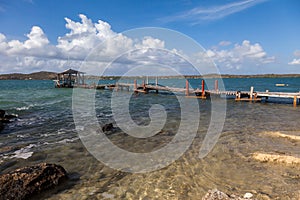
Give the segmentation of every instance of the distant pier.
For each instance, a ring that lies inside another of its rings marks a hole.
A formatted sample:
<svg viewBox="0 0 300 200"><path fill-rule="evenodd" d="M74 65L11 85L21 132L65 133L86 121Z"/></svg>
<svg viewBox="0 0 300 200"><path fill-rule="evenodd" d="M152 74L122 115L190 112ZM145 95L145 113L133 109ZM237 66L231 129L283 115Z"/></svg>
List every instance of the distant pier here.
<svg viewBox="0 0 300 200"><path fill-rule="evenodd" d="M132 90L136 93L142 93L147 94L152 91L159 93L159 91L173 92L177 93L181 93L189 98L193 98L206 99L212 96L234 96L236 101L242 101L255 102L264 100L268 100L270 98L274 98L293 99L293 106L296 107L299 103L300 95L300 91L292 93L286 92L270 92L267 90L263 92L258 91L254 91L254 87L250 87L250 91L233 91L219 90L218 84L218 80L215 80L214 90L205 90L205 81L201 79L201 88L193 89L189 89L189 82L187 79L186 82L185 87L181 88L165 86L158 84L158 77L156 77L154 84L148 83L148 79L142 81L142 84L137 84L137 79L133 80L133 83L120 83L118 82L114 84L98 84L98 85L94 83L90 85L86 84L84 78L84 72L80 72L72 69L57 74L57 80L55 80L55 88L70 88L77 87L75 88L98 89L107 89L119 91L125 90L128 91Z"/></svg>
<svg viewBox="0 0 300 200"><path fill-rule="evenodd" d="M137 84L137 80L133 80L133 83L124 83L108 84L98 85L93 88L100 89L113 89L117 91L125 90L128 91L132 90L136 93L142 93L147 94L153 90L156 94L160 91L165 91L170 92L181 93L189 98L193 98L206 99L213 95L214 96L231 96L235 97L235 101L241 101L256 102L264 100L268 100L270 98L276 98L293 99L293 106L296 107L299 103L300 96L300 92L296 93L282 92L269 92L268 90L264 92L254 91L254 87L251 87L249 91L227 91L219 90L218 85L218 80L215 80L215 85L214 90L205 90L205 82L203 79L201 82L201 89L197 88L198 89L189 89L189 81L187 80L184 88L171 87L159 85L158 83L158 79L156 78L155 84L150 84L143 81L142 84Z"/></svg>

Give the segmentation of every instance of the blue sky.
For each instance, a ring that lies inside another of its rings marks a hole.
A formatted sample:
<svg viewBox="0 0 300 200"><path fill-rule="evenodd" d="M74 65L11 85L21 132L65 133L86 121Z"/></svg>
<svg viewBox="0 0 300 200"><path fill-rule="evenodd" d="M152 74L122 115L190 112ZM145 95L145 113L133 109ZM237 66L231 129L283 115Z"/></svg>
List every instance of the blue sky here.
<svg viewBox="0 0 300 200"><path fill-rule="evenodd" d="M101 0L0 0L0 57L2 61L0 65L0 73L22 72L26 73L39 70L60 71L65 67L67 59L75 61L74 67L81 64L76 61L84 60L84 56L76 57L76 55L88 55L88 45L94 45L101 40L100 36L94 37L92 27L100 21L109 25L102 29L96 29L96 33L104 31L102 35L107 34L113 35L130 29L144 27L161 27L178 31L190 37L203 46L210 58L214 60L221 73L240 74L283 73L300 73L300 1L296 0L193 0L175 0L171 1L153 0L149 1L133 0L129 1L115 0L106 1ZM84 25L83 18L93 23L86 23L89 27L87 32L72 24L80 23ZM76 33L76 28L81 31ZM158 47L151 43L152 47ZM107 54L101 54L104 58Z"/></svg>

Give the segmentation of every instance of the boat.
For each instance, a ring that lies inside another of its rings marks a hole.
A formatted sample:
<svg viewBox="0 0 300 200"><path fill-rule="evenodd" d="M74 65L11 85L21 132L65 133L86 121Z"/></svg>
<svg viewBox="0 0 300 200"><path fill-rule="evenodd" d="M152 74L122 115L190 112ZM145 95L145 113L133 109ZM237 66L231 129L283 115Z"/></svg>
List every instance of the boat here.
<svg viewBox="0 0 300 200"><path fill-rule="evenodd" d="M287 84L282 83L278 83L274 85L278 87L284 87L289 85Z"/></svg>

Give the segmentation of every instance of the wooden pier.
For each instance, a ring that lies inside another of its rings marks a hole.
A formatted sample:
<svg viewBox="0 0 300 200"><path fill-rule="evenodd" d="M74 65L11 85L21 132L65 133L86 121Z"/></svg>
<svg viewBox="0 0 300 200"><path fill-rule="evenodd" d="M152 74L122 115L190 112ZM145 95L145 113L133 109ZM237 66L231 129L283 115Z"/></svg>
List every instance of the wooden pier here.
<svg viewBox="0 0 300 200"><path fill-rule="evenodd" d="M262 100L266 101L270 98L276 98L293 99L293 106L295 107L299 104L300 96L300 92L296 93L278 92L269 92L268 90L264 92L254 91L254 87L251 87L249 91L225 91L219 90L218 85L218 80L215 80L215 85L214 90L205 90L205 82L203 79L201 82L201 88L194 89L190 89L188 80L186 80L185 88L180 88L164 86L158 84L158 79L156 79L155 84L149 84L147 80L142 82L142 84L137 84L137 80L134 80L133 83L124 83L108 84L98 85L94 88L99 89L113 89L117 91L125 90L128 91L132 90L136 93L142 93L147 94L153 90L156 94L160 91L179 93L189 98L193 98L206 99L212 96L229 96L234 97L236 101L240 101L257 102Z"/></svg>

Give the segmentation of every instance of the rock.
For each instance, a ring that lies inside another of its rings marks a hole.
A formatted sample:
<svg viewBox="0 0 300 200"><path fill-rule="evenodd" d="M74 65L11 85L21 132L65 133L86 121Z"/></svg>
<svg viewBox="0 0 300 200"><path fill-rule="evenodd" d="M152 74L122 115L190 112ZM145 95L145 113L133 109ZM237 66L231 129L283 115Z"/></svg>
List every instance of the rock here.
<svg viewBox="0 0 300 200"><path fill-rule="evenodd" d="M0 109L0 133L4 128L6 123L12 122L10 120L18 117L15 115L8 115L4 114L7 112L4 110Z"/></svg>
<svg viewBox="0 0 300 200"><path fill-rule="evenodd" d="M5 115L4 118L9 120L12 119L17 118L17 116L15 115L9 114L11 115Z"/></svg>
<svg viewBox="0 0 300 200"><path fill-rule="evenodd" d="M209 190L207 194L201 199L203 200L230 200L230 197L226 194L216 189L212 189L214 190Z"/></svg>
<svg viewBox="0 0 300 200"><path fill-rule="evenodd" d="M41 192L50 188L52 188L67 178L67 174L64 168L60 166L55 164L42 163L37 165L21 168L5 174L0 175L0 195L1 199L12 200L12 199L16 200L27 199L33 195Z"/></svg>
<svg viewBox="0 0 300 200"><path fill-rule="evenodd" d="M0 120L0 132L4 129L4 125Z"/></svg>
<svg viewBox="0 0 300 200"><path fill-rule="evenodd" d="M252 199L253 195L250 193L246 193L244 196L244 198L236 196L237 195L229 195L222 192L216 189L212 189L214 190L209 190L207 194L201 199L204 200L247 200ZM252 195L250 198L250 194Z"/></svg>
<svg viewBox="0 0 300 200"><path fill-rule="evenodd" d="M244 196L245 199L251 199L253 196L253 194L251 193L245 193Z"/></svg>
<svg viewBox="0 0 300 200"><path fill-rule="evenodd" d="M102 127L102 131L105 132L111 131L113 128L113 124L111 123L107 124L106 124Z"/></svg>
<svg viewBox="0 0 300 200"><path fill-rule="evenodd" d="M5 114L5 110L0 109L0 118L4 118Z"/></svg>

